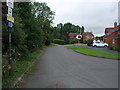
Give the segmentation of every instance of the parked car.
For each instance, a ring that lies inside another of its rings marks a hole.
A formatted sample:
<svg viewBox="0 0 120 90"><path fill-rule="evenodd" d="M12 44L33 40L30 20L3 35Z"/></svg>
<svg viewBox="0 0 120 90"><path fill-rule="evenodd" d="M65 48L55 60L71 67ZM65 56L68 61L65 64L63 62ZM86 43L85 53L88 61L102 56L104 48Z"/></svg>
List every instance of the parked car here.
<svg viewBox="0 0 120 90"><path fill-rule="evenodd" d="M108 47L108 44L101 41L95 41L97 42L93 42L92 46L95 47Z"/></svg>

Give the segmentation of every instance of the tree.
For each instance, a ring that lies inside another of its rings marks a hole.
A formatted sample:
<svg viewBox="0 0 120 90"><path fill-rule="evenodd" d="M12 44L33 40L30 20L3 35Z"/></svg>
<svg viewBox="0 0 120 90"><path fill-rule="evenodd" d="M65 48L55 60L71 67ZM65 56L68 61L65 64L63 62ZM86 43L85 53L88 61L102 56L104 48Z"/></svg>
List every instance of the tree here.
<svg viewBox="0 0 120 90"><path fill-rule="evenodd" d="M82 26L81 31L81 35L84 31L84 26Z"/></svg>
<svg viewBox="0 0 120 90"><path fill-rule="evenodd" d="M55 13L52 11L51 11L50 7L48 7L46 3L41 3L35 2L33 3L33 7L32 11L36 18L39 24L39 26L42 30L43 34L43 42L45 45L49 45L51 41L50 38L51 37L53 37L49 34L53 32L52 31L51 27L52 21L54 18Z"/></svg>

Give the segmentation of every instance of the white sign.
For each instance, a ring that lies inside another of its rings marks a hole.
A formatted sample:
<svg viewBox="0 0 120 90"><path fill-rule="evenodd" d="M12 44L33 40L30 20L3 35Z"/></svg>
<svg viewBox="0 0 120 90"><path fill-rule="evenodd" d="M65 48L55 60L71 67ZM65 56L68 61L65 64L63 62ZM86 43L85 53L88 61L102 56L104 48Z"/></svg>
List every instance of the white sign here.
<svg viewBox="0 0 120 90"><path fill-rule="evenodd" d="M13 0L7 0L7 2L6 3L9 8L13 8L14 7L13 2Z"/></svg>
<svg viewBox="0 0 120 90"><path fill-rule="evenodd" d="M8 6L8 15L12 16L12 8L9 8Z"/></svg>

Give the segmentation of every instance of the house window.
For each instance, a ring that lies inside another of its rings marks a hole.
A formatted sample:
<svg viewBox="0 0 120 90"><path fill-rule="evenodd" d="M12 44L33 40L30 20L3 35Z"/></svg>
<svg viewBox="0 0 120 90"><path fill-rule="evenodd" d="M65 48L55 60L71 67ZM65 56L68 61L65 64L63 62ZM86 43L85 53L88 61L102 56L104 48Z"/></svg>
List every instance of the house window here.
<svg viewBox="0 0 120 90"><path fill-rule="evenodd" d="M112 44L115 44L115 39L113 39L112 42Z"/></svg>
<svg viewBox="0 0 120 90"><path fill-rule="evenodd" d="M110 35L108 34L110 33L106 33L106 36Z"/></svg>

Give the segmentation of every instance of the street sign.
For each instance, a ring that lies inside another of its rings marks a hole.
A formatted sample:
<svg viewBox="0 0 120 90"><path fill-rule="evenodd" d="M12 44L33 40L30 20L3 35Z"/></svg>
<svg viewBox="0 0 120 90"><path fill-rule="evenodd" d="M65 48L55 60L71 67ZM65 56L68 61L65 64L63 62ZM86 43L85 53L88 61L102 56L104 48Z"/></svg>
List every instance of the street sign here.
<svg viewBox="0 0 120 90"><path fill-rule="evenodd" d="M12 22L13 24L14 22L14 18L11 16L7 14L7 20Z"/></svg>
<svg viewBox="0 0 120 90"><path fill-rule="evenodd" d="M7 2L6 3L9 8L13 8L14 7L13 2L13 0L7 0Z"/></svg>
<svg viewBox="0 0 120 90"><path fill-rule="evenodd" d="M8 26L12 28L13 27L13 23L12 22L8 22Z"/></svg>
<svg viewBox="0 0 120 90"><path fill-rule="evenodd" d="M12 16L12 8L9 8L8 6L8 15Z"/></svg>

